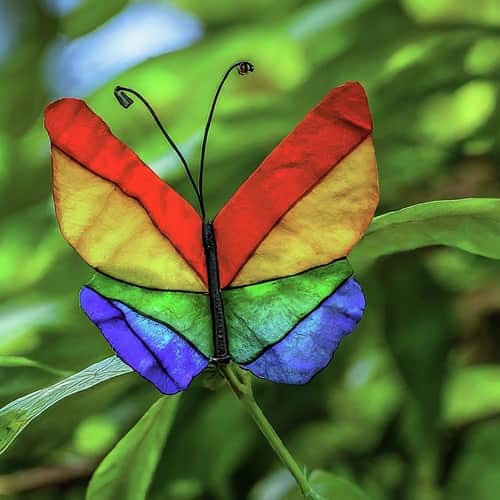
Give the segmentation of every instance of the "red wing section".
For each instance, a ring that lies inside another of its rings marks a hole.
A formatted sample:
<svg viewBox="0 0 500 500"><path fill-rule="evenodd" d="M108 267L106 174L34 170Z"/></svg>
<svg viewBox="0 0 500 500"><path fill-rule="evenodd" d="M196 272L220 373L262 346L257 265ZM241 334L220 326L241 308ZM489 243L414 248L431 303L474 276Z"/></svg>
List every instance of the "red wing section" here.
<svg viewBox="0 0 500 500"><path fill-rule="evenodd" d="M206 284L207 280L204 255L201 237L201 219L193 207L173 189L161 179L128 147L114 136L106 125L83 101L76 99L63 99L51 104L45 111L45 125L53 145L65 155L90 172L115 185L128 196L136 200L146 211L154 225L171 243L188 264ZM123 213L123 218L115 221L118 226L127 224L127 213Z"/></svg>
<svg viewBox="0 0 500 500"><path fill-rule="evenodd" d="M266 237L291 209L352 152L370 136L372 128L371 117L365 93L361 85L357 83L347 83L333 89L271 153L237 191L216 217L214 224L218 244L221 280L221 287L229 286L240 271ZM252 272L242 280L245 284L254 279L272 278L272 272ZM273 252L288 252L284 242L282 248L273 247ZM370 174L370 184L377 190L375 167L375 178ZM282 267L293 272L291 265Z"/></svg>

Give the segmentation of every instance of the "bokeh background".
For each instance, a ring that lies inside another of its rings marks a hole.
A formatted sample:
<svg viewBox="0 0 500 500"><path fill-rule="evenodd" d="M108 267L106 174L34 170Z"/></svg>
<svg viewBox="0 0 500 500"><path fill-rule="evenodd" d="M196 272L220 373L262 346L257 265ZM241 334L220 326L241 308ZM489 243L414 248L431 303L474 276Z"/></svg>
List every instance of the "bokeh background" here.
<svg viewBox="0 0 500 500"><path fill-rule="evenodd" d="M116 83L135 88L148 96L192 165L197 165L202 130L216 85L229 64L247 57L257 68L249 78L232 77L223 92L208 146L207 191L209 210L213 214L284 135L331 87L348 80L360 80L367 90L373 113L381 189L380 213L429 200L469 197L499 196L500 108L498 104L500 68L500 0L238 0L174 0L168 1L86 0L0 1L0 354L23 356L72 373L112 354L110 348L78 309L78 290L92 272L60 237L51 202L48 142L42 126L42 109L51 100L63 95L83 97L110 125L112 130L187 198L194 199L179 164L140 104L124 111L111 96ZM500 267L498 262L449 248L434 247L382 258L376 266L357 275L367 295L368 309L359 329L343 342L332 364L306 387L286 387L258 381L255 390L262 407L300 462L349 477L374 499L497 500L500 492ZM149 497L154 500L236 499L279 500L291 493L293 483L236 399L208 375L184 394L175 427L166 445ZM137 375L129 374L63 401L32 424L0 460L0 495L22 500L81 499L95 465L159 395ZM0 404L60 380L60 374L23 366L0 365Z"/></svg>

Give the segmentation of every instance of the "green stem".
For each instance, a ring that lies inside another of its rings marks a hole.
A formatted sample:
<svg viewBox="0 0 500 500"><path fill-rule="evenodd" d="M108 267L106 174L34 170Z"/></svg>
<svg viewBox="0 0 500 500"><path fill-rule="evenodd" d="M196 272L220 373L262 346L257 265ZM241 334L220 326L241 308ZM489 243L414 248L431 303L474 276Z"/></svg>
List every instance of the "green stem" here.
<svg viewBox="0 0 500 500"><path fill-rule="evenodd" d="M322 496L315 492L310 485L307 478L302 469L297 463L258 405L254 397L252 388L250 375L246 372L231 364L220 366L221 372L234 393L245 405L250 414L264 436L283 464L291 473L298 485L304 497L309 500L324 500Z"/></svg>

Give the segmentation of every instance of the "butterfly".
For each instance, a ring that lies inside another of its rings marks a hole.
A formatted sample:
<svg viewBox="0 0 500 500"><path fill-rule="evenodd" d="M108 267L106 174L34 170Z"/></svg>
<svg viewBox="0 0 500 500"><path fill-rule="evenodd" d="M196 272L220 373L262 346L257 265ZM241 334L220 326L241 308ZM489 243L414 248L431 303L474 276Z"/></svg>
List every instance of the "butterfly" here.
<svg viewBox="0 0 500 500"><path fill-rule="evenodd" d="M53 190L56 214L63 237L97 273L81 291L80 306L123 361L167 395L182 391L210 364L234 362L258 377L279 383L304 384L328 364L341 339L355 328L363 313L366 301L346 257L372 220L379 199L378 176L372 137L372 122L366 95L360 83L350 82L332 89L260 164L211 221L206 218L203 203L203 161L209 127L221 87L233 67L243 75L254 69L249 62L240 62L229 69L218 88L205 130L198 187L194 182L189 167L147 101L135 90L117 87L114 94L125 108L131 104L130 92L144 102L185 165L200 203L200 212L150 169L133 151L111 133L110 129L81 99L63 98L46 107L45 124L51 143Z"/></svg>

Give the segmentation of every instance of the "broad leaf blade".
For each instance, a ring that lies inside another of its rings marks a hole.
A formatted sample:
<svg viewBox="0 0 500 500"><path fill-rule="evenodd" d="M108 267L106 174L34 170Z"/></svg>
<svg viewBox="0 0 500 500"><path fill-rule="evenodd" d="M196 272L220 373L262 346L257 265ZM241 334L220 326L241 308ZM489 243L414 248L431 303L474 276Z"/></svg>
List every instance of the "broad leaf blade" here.
<svg viewBox="0 0 500 500"><path fill-rule="evenodd" d="M156 401L138 422L103 460L92 477L86 495L86 500L113 500L117 498L125 500L138 500L145 499L165 442L172 425L180 396L163 397Z"/></svg>
<svg viewBox="0 0 500 500"><path fill-rule="evenodd" d="M356 272L365 269L374 261L381 256L433 245L444 245L458 248L476 254L500 260L500 199L490 198L471 198L467 199L435 201L416 205L375 217L364 237L353 250L350 259Z"/></svg>
<svg viewBox="0 0 500 500"><path fill-rule="evenodd" d="M219 500L233 500L235 496L231 479L237 470L251 458L258 432L242 405L234 404L234 396L227 391L219 391L194 413L190 413L182 423L182 432L171 434L168 445L168 454L164 454L160 463L161 477L158 473L153 489L158 500L184 497L176 491L176 484L186 478L186 464L188 464L189 476L204 493L201 498L215 498ZM200 407L196 401L195 406Z"/></svg>
<svg viewBox="0 0 500 500"><path fill-rule="evenodd" d="M4 452L28 424L49 408L64 398L92 387L108 379L130 372L132 370L118 358L113 356L90 366L83 370L53 385L22 397L8 404L0 410L0 453Z"/></svg>
<svg viewBox="0 0 500 500"><path fill-rule="evenodd" d="M398 255L389 261L381 262L381 274L384 278L385 326L385 338L395 365L398 369L407 387L411 403L407 404L405 415L404 438L414 454L424 455L439 448L442 392L448 358L454 333L452 325L452 304L448 296L436 285L423 266L413 263L410 255Z"/></svg>

